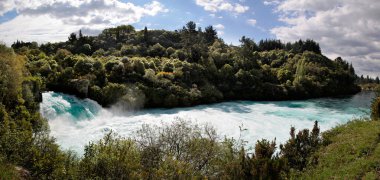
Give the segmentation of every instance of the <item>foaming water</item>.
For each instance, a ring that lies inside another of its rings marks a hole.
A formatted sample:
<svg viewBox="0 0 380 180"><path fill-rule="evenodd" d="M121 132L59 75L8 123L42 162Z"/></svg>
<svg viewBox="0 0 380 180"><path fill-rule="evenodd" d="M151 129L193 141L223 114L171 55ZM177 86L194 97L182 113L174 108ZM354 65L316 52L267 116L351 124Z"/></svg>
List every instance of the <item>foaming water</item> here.
<svg viewBox="0 0 380 180"><path fill-rule="evenodd" d="M316 119L319 123L322 131L329 129L339 124L345 123L354 118L358 118L368 116L369 112L369 106L374 93L363 92L353 96L339 99L333 98L327 98L299 101L262 102L246 101L237 101L183 108L165 109L156 109L142 110L137 112L121 115L115 113L110 109L104 109L94 101L87 99L82 100L70 95L52 92L47 92L43 94L43 101L41 104L41 112L44 117L48 119L51 131L51 135L55 137L63 149L71 149L79 153L83 153L84 145L91 141L97 140L103 137L103 135L111 130L123 136L129 136L137 130L144 124L160 125L175 121L178 117L201 124L209 124L215 127L220 135L224 136L237 138L240 136L252 145L258 140L264 138L270 140L276 139L278 143L284 143L289 137L290 126L294 126L298 129L311 128ZM241 134L239 126L243 126L246 130Z"/></svg>

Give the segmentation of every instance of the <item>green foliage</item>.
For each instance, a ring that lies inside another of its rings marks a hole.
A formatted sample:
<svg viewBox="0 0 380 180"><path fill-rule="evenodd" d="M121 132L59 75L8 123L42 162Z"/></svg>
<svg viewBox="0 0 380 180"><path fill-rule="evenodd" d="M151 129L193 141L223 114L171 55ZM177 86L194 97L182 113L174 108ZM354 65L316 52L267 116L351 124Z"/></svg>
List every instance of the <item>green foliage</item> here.
<svg viewBox="0 0 380 180"><path fill-rule="evenodd" d="M25 66L25 59L21 56L15 54L12 49L8 48L4 45L0 44L0 101L4 104L12 107L16 104L19 98L19 94L21 90L21 86L23 79L23 74Z"/></svg>
<svg viewBox="0 0 380 180"><path fill-rule="evenodd" d="M166 52L166 49L160 44L158 43L149 48L148 53L150 56L155 57L157 56L160 57L164 56Z"/></svg>
<svg viewBox="0 0 380 180"><path fill-rule="evenodd" d="M127 89L125 85L118 84L112 83L108 83L103 89L102 91L103 93L101 102L105 104L112 104L116 103L119 99L127 93Z"/></svg>
<svg viewBox="0 0 380 180"><path fill-rule="evenodd" d="M374 97L373 101L372 99L371 110L371 118L374 120L380 120L380 89L378 89L376 93L376 97Z"/></svg>
<svg viewBox="0 0 380 180"><path fill-rule="evenodd" d="M74 67L74 71L80 75L80 76L88 74L94 71L93 64L95 63L90 59L86 58L84 59L80 59L75 63Z"/></svg>
<svg viewBox="0 0 380 180"><path fill-rule="evenodd" d="M7 97L0 100L0 176L6 179L10 177L13 179L18 177L22 178L53 179L59 177L63 177L65 171L62 162L64 154L59 148L53 139L48 136L48 129L46 120L41 117L38 111L38 103L41 99L40 95L40 91L43 87L43 82L41 78L28 76L29 72L25 69L25 60L14 54L12 50L2 45L0 47L0 63L5 66L0 67L5 69L1 69L1 82L4 83L1 92ZM18 166L17 168L7 164L13 164ZM10 168L7 170L1 170L3 168ZM14 79L10 82L8 78Z"/></svg>
<svg viewBox="0 0 380 180"><path fill-rule="evenodd" d="M181 119L177 119L174 123L161 126L153 126L143 125L141 129L136 132L133 139L126 139L119 137L111 132L98 142L93 142L86 146L84 156L78 164L78 171L82 178L99 179L111 178L134 179L157 179L189 178L256 179L281 179L285 172L286 162L284 158L275 154L276 150L275 142L270 142L266 140L261 140L256 143L254 153L248 155L242 143L233 139L225 139L221 141L213 128L206 125L202 126L190 123Z"/></svg>
<svg viewBox="0 0 380 180"><path fill-rule="evenodd" d="M301 171L309 165L309 163L314 163L310 156L312 154L319 148L321 141L319 133L321 132L318 126L318 122L316 121L311 133L307 129L300 131L296 136L294 127L291 128L290 134L291 138L285 144L280 146L281 152L281 156L286 160L289 167L296 170Z"/></svg>
<svg viewBox="0 0 380 180"><path fill-rule="evenodd" d="M12 165L7 164L3 164L3 162L0 162L0 179L4 179L8 180L13 179L21 179L21 178L17 171L16 172L16 168Z"/></svg>
<svg viewBox="0 0 380 180"><path fill-rule="evenodd" d="M144 65L141 60L137 59L133 61L132 65L134 69L135 72L140 74L143 75L145 74L145 69Z"/></svg>
<svg viewBox="0 0 380 180"><path fill-rule="evenodd" d="M139 178L140 170L140 153L136 145L132 140L119 138L117 137L112 133L107 134L103 139L96 143L91 143L85 147L85 152L83 158L79 164L79 170L80 176L86 179L135 179Z"/></svg>
<svg viewBox="0 0 380 180"><path fill-rule="evenodd" d="M65 49L61 49L57 50L57 51L55 55L55 59L59 62L63 61L66 57L71 56L72 54L71 52Z"/></svg>

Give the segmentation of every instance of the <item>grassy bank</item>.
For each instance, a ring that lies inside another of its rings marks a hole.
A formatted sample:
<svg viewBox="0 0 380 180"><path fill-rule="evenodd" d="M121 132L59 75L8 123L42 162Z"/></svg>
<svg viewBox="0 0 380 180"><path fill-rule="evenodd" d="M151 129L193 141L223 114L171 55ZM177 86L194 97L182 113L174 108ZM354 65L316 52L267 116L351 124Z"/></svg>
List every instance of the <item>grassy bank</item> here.
<svg viewBox="0 0 380 180"><path fill-rule="evenodd" d="M374 83L368 83L364 84L359 84L359 85L362 90L369 91L375 91L379 89L380 89L380 84Z"/></svg>
<svg viewBox="0 0 380 180"><path fill-rule="evenodd" d="M315 155L318 157L318 165L310 167L301 175L301 179L376 179L380 178L380 121L358 120L353 121L337 127L324 133L323 137L329 144L326 146L320 148Z"/></svg>

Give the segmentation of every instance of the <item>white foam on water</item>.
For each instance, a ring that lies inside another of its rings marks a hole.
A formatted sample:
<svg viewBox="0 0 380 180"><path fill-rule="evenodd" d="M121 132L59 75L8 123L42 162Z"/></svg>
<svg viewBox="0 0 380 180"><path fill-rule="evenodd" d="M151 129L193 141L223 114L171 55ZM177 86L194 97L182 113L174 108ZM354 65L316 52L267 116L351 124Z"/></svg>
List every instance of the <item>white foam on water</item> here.
<svg viewBox="0 0 380 180"><path fill-rule="evenodd" d="M81 100L69 95L51 92L47 92L43 94L43 101L41 104L41 112L44 117L48 119L51 131L51 135L55 137L63 149L71 149L81 154L83 153L84 145L91 141L99 140L103 135L111 130L122 136L130 136L144 124L159 125L175 121L178 117L195 123L212 125L222 137L224 136L237 138L241 137L252 145L258 140L263 139L273 140L276 137L277 144L285 142L289 137L289 130L293 125L297 129L312 128L315 120L318 120L322 131L329 129L339 124L345 123L353 118L365 116L368 112L367 107L369 103L361 106L356 106L352 100L353 98L338 100L340 99L325 99L298 101L268 102L260 102L238 101L184 108L143 110L133 113L122 115L113 114L111 110L102 108L95 102L89 99ZM241 133L239 126L243 126L246 130Z"/></svg>

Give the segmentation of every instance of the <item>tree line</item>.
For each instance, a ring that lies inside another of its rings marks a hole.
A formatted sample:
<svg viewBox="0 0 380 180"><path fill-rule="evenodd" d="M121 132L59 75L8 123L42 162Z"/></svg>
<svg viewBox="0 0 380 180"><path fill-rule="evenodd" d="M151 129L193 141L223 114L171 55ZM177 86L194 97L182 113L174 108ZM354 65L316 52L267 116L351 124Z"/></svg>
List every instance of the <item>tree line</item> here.
<svg viewBox="0 0 380 180"><path fill-rule="evenodd" d="M380 84L380 80L378 76L375 78L373 78L368 75L365 77L363 76L365 75L361 75L361 76L357 78L357 83L360 84L369 84L371 83Z"/></svg>

